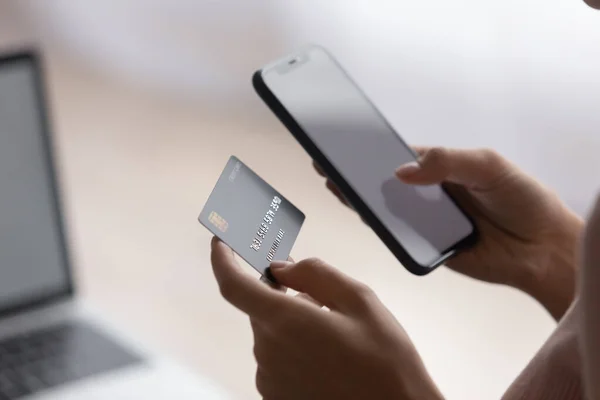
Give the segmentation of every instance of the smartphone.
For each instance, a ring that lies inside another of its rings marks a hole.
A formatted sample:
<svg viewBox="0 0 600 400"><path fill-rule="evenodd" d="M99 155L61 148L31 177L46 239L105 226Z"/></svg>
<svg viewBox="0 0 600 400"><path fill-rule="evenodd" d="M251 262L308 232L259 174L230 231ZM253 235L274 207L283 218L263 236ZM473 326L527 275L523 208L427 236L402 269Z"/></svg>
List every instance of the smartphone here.
<svg viewBox="0 0 600 400"><path fill-rule="evenodd" d="M473 221L440 184L422 187L404 184L394 176L396 168L405 163L416 160L416 155L333 57L321 46L308 46L257 71L253 77L253 84L257 93L340 190L352 206L374 231L407 270L418 275L428 274L458 252L475 244L478 238L478 232Z"/></svg>

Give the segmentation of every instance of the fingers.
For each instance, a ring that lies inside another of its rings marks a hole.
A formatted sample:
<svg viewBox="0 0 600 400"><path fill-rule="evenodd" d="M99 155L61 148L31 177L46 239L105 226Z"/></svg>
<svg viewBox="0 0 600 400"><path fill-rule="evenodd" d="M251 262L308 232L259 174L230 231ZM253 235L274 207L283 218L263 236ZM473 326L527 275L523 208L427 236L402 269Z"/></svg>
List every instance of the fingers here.
<svg viewBox="0 0 600 400"><path fill-rule="evenodd" d="M362 308L365 302L374 296L372 291L365 285L355 280L333 267L318 259L309 259L294 263L284 263L278 262L271 264L271 272L280 283L299 292L305 293L321 304L333 310L345 312L352 312Z"/></svg>
<svg viewBox="0 0 600 400"><path fill-rule="evenodd" d="M283 292L274 290L243 271L237 262L231 249L221 241L215 237L211 243L211 261L215 277L219 286L220 292L225 299L237 308L250 315L259 318L274 312L274 309L289 300Z"/></svg>
<svg viewBox="0 0 600 400"><path fill-rule="evenodd" d="M313 160L313 166L316 171L320 176L325 177L326 177L326 175L322 169L317 163L317 162Z"/></svg>
<svg viewBox="0 0 600 400"><path fill-rule="evenodd" d="M270 271L267 269L266 273L260 277L259 281L267 285L274 290L280 291L284 293L287 293L287 289L286 287L275 282L274 283L275 279L271 276L270 275Z"/></svg>
<svg viewBox="0 0 600 400"><path fill-rule="evenodd" d="M421 146L411 146L412 149L419 157L424 155L430 148L431 147Z"/></svg>
<svg viewBox="0 0 600 400"><path fill-rule="evenodd" d="M324 305L317 301L309 295L305 293L297 293L294 297L299 300L305 301L309 303L317 306L320 308ZM277 285L276 289L281 290L285 293L288 289L286 287L281 285ZM289 256L287 260L287 261L291 263L295 263L294 259L290 256Z"/></svg>
<svg viewBox="0 0 600 400"><path fill-rule="evenodd" d="M338 188L332 181L328 180L326 182L326 187L345 205L349 207L351 207L345 197Z"/></svg>
<svg viewBox="0 0 600 400"><path fill-rule="evenodd" d="M347 207L355 211L357 211L355 209L332 181L328 180L327 179L326 184L327 188L337 197L339 201ZM362 221L366 224L369 225L366 220L362 219L362 217L361 216Z"/></svg>
<svg viewBox="0 0 600 400"><path fill-rule="evenodd" d="M326 187L345 205L350 207L349 203L347 201L341 192L338 188L331 180L327 179L326 182ZM317 161L313 161L313 166L317 173L321 176L327 178L327 176L322 169L316 162Z"/></svg>
<svg viewBox="0 0 600 400"><path fill-rule="evenodd" d="M398 168L396 174L403 182L411 184L424 185L438 184L444 182L450 182L466 186L471 189L486 190L494 186L506 176L512 172L512 165L506 160L492 150L485 149L479 150L450 149L441 147L428 148L418 147L414 150L420 155L418 161L409 162Z"/></svg>
<svg viewBox="0 0 600 400"><path fill-rule="evenodd" d="M298 299L301 300L306 301L319 307L319 308L323 307L323 304L319 302L309 295L305 293L298 293L294 296Z"/></svg>

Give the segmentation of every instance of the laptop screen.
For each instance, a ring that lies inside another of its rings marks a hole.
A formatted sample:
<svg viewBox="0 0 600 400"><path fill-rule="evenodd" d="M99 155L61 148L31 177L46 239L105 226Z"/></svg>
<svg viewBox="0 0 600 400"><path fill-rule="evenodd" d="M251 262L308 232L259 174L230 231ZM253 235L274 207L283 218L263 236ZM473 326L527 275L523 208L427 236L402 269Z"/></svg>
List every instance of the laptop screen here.
<svg viewBox="0 0 600 400"><path fill-rule="evenodd" d="M41 302L48 298L70 292L70 281L54 187L48 140L42 107L38 91L37 63L30 56L25 55L4 59L0 58L0 312L35 302Z"/></svg>

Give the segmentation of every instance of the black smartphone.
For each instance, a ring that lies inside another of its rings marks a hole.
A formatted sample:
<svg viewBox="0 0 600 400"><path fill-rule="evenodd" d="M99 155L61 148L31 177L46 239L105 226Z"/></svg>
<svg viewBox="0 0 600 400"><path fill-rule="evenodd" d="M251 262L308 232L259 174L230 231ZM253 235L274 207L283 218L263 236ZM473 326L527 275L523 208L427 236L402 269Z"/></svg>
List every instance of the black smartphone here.
<svg viewBox="0 0 600 400"><path fill-rule="evenodd" d="M395 177L395 168L416 159L416 155L333 57L321 46L309 46L266 66L253 75L253 85L258 94L335 184L357 212L371 227L407 270L418 275L426 275L458 252L475 244L478 238L478 232L473 221L459 206L441 185L420 187L404 184Z"/></svg>

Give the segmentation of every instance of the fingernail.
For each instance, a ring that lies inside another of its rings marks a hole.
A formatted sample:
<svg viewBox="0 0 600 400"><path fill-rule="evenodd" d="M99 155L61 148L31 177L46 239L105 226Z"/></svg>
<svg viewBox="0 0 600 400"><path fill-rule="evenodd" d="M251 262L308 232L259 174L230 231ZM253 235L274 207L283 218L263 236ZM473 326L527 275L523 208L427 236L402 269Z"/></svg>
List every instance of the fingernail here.
<svg viewBox="0 0 600 400"><path fill-rule="evenodd" d="M293 264L294 263L292 263L288 261L274 261L270 264L270 268L273 270L281 270Z"/></svg>
<svg viewBox="0 0 600 400"><path fill-rule="evenodd" d="M278 284L276 279L272 274L270 266L265 269L264 277L261 277L261 281L262 281L270 285L275 287L279 285Z"/></svg>
<svg viewBox="0 0 600 400"><path fill-rule="evenodd" d="M421 170L421 168L420 164L416 161L412 161L410 162L405 164L401 166L396 170L396 174L400 176L408 176L412 175Z"/></svg>

